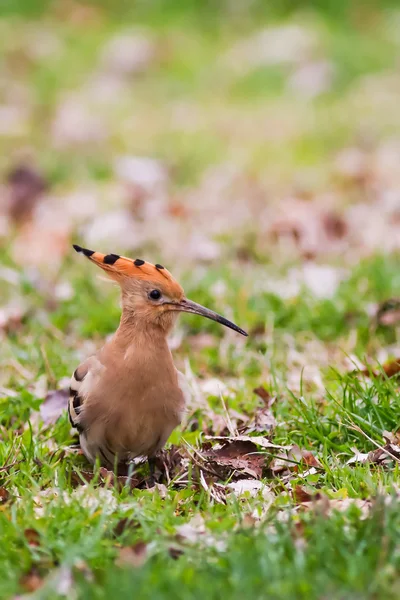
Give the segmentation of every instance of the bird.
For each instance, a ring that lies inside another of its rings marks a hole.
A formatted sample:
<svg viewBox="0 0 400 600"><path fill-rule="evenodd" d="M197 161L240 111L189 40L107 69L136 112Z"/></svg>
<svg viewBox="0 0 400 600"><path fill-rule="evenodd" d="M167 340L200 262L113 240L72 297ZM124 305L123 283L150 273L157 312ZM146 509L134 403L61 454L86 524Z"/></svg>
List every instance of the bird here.
<svg viewBox="0 0 400 600"><path fill-rule="evenodd" d="M78 431L81 449L91 464L98 462L109 470L121 472L136 458L147 458L152 479L154 474L156 454L166 443L173 430L181 423L188 398L185 391L184 376L176 368L166 339L181 312L199 315L220 323L244 336L248 335L244 330L217 313L187 298L182 287L162 264L152 264L141 259L133 259L115 254L103 254L74 244L73 248L99 267L120 286L122 310L119 326L114 335L93 355L89 357L77 367L71 378L68 407L70 423Z"/></svg>

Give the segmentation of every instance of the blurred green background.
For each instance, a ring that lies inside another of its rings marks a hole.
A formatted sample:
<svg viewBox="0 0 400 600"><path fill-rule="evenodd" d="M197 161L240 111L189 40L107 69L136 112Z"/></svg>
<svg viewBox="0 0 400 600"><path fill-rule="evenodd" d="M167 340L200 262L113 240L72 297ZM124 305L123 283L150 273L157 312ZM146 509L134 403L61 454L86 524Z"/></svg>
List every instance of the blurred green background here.
<svg viewBox="0 0 400 600"><path fill-rule="evenodd" d="M398 78L400 13L395 2L166 2L77 2L62 0L54 2L3 1L0 8L0 168L6 184L0 199L3 215L0 232L7 245L14 232L15 213L22 212L19 224L32 216L45 195L49 209L47 221L64 221L57 234L59 240L70 238L76 231L90 243L160 254L175 262L183 257L177 239L188 249L187 257L209 260L222 256L227 260L243 248L263 261L276 251L276 229L293 229L287 200L313 208L324 207L348 221L360 218L347 211L350 204L366 203L361 216L371 223L374 205L380 214L394 211L397 199L382 198L384 186L398 194L397 162L399 158ZM386 227L374 240L357 239L366 252L388 244L393 235ZM125 223L124 234L118 235L123 216L108 213L127 210L134 221L141 223L142 235ZM44 181L33 183L18 179L18 168L30 167ZM324 243L319 241L309 254L325 253ZM21 201L11 182L15 187L30 187ZM133 157L157 160L147 164L129 161ZM190 252L190 246L204 246L203 253ZM11 255L21 263L20 253L12 248ZM31 258L32 265L41 266L42 258ZM29 255L28 233L22 241ZM107 213L112 224L98 217ZM308 231L295 236L311 238ZM281 204L283 216L273 208ZM342 256L343 247L333 253Z"/></svg>

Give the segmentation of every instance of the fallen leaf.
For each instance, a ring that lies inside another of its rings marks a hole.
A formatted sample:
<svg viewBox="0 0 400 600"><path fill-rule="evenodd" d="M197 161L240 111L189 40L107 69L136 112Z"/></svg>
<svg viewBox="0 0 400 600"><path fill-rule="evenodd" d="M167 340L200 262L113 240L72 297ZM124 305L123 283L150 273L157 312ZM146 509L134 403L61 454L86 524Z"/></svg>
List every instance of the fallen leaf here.
<svg viewBox="0 0 400 600"><path fill-rule="evenodd" d="M0 308L0 331L3 331L7 334L9 334L19 330L22 325L24 320L28 314L28 307L24 305L24 303L17 299L15 299L6 306Z"/></svg>
<svg viewBox="0 0 400 600"><path fill-rule="evenodd" d="M360 452L356 449L352 449L354 453L354 455L345 463L349 465L357 463L363 464L367 462L368 462L369 457L369 453L362 453Z"/></svg>
<svg viewBox="0 0 400 600"><path fill-rule="evenodd" d="M400 445L400 431L392 432L387 431L383 431L382 433L382 437L384 438L386 442L393 443L399 445Z"/></svg>
<svg viewBox="0 0 400 600"><path fill-rule="evenodd" d="M271 399L271 396L268 390L263 386L259 386L252 391L261 398L265 403L268 406Z"/></svg>
<svg viewBox="0 0 400 600"><path fill-rule="evenodd" d="M79 487L77 486L85 485L85 483L90 483L93 479L95 477L95 473L92 471L88 471L80 469L79 471L72 471L71 476L71 486L74 488Z"/></svg>
<svg viewBox="0 0 400 600"><path fill-rule="evenodd" d="M116 565L119 567L132 567L137 568L142 566L146 562L148 555L147 548L147 544L143 541L138 541L135 545L122 548L119 552L118 556L116 560Z"/></svg>
<svg viewBox="0 0 400 600"><path fill-rule="evenodd" d="M183 554L183 550L181 548L177 548L177 547L172 546L168 548L168 553L169 555L172 559L176 560Z"/></svg>
<svg viewBox="0 0 400 600"><path fill-rule="evenodd" d="M381 366L381 370L375 370L370 368L366 368L359 371L359 373L367 377L371 377L380 378L384 377L385 375L390 378L400 373L400 358L387 362Z"/></svg>
<svg viewBox="0 0 400 600"><path fill-rule="evenodd" d="M400 322L400 299L394 298L381 303L378 307L376 313L376 319L379 325L388 326L393 326Z"/></svg>
<svg viewBox="0 0 400 600"><path fill-rule="evenodd" d="M30 219L32 216L33 210L37 202L47 188L47 181L37 170L30 166L26 165L18 165L12 169L7 178L9 199L8 202L8 210L11 217L18 224Z"/></svg>
<svg viewBox="0 0 400 600"><path fill-rule="evenodd" d="M260 436L255 436L239 435L234 437L210 436L206 436L206 439L210 440L225 441L236 441L251 442L256 445L267 449L271 449L288 450L292 449L292 446L285 446L272 443L264 437Z"/></svg>
<svg viewBox="0 0 400 600"><path fill-rule="evenodd" d="M383 370L388 377L392 377L400 372L400 359L396 359L394 360L389 362L383 365Z"/></svg>
<svg viewBox="0 0 400 600"><path fill-rule="evenodd" d="M297 472L300 464L304 464L314 469L322 469L322 466L318 460L310 451L302 450L296 445L285 448L286 452L282 452L275 458L273 460L270 467L273 473L278 473L287 470L292 470Z"/></svg>
<svg viewBox="0 0 400 600"><path fill-rule="evenodd" d="M396 443L397 437L393 434L388 434L393 441L388 441L383 447L378 447L367 453L360 453L355 449L353 449L355 455L349 459L346 464L350 465L355 463L368 464L366 463L375 464L390 464L393 460L400 461L400 445ZM385 435L383 437L387 439Z"/></svg>
<svg viewBox="0 0 400 600"><path fill-rule="evenodd" d="M60 389L62 390L51 391L48 393L45 399L42 403L39 410L41 419L45 425L50 425L55 423L62 414L67 410L68 404L69 393L67 389Z"/></svg>
<svg viewBox="0 0 400 600"><path fill-rule="evenodd" d="M265 403L265 407L261 408L257 408L253 418L248 420L239 430L239 434L246 434L255 432L260 433L266 433L271 434L276 425L276 420L274 415L270 409L270 407L273 403L275 399L271 397L269 392L262 386L253 390L259 397L263 399Z"/></svg>
<svg viewBox="0 0 400 600"><path fill-rule="evenodd" d="M246 474L258 479L262 476L262 469L265 463L265 456L259 454L256 444L249 441L236 440L225 442L222 448L213 449L207 449L200 454L207 459L207 463L218 473L221 479L227 479L232 469L234 470L236 476ZM217 467L223 467L222 471Z"/></svg>
<svg viewBox="0 0 400 600"><path fill-rule="evenodd" d="M258 521L257 520L254 516L254 515L248 513L243 515L241 522L241 527L244 529L252 529L256 526Z"/></svg>
<svg viewBox="0 0 400 600"><path fill-rule="evenodd" d="M127 531L134 531L140 528L140 522L135 519L133 519L126 517L122 519L121 519L114 528L113 532L116 537L120 536Z"/></svg>
<svg viewBox="0 0 400 600"><path fill-rule="evenodd" d="M306 465L321 469L322 469L322 466L318 460L312 452L308 451L301 451L300 449L300 460L304 462Z"/></svg>
<svg viewBox="0 0 400 600"><path fill-rule="evenodd" d="M34 566L30 571L21 577L20 582L21 587L28 593L32 593L39 589L43 585L44 579L40 575L38 571Z"/></svg>
<svg viewBox="0 0 400 600"><path fill-rule="evenodd" d="M170 448L159 451L156 456L155 478L158 483L163 480L166 480L167 484L181 473L182 469L184 468L184 464L187 459L183 455L182 451L178 446L172 445ZM163 493L161 489L158 491Z"/></svg>
<svg viewBox="0 0 400 600"><path fill-rule="evenodd" d="M293 497L297 504L298 503L308 502L314 499L316 493L312 494L309 492L303 487L299 485L296 485L294 490L293 491Z"/></svg>
<svg viewBox="0 0 400 600"><path fill-rule="evenodd" d="M276 497L272 493L270 488L260 481L254 480L250 480L242 479L235 482L228 483L226 487L230 489L234 492L236 496L250 495L251 497L255 497L260 493L265 500L272 500Z"/></svg>
<svg viewBox="0 0 400 600"><path fill-rule="evenodd" d="M138 487L145 481L143 477L140 478L133 473L131 476L120 475L116 475L104 467L100 467L100 482L107 488L112 488L116 487L120 490L126 486L133 489Z"/></svg>
<svg viewBox="0 0 400 600"><path fill-rule="evenodd" d="M40 546L40 535L35 529L31 528L28 528L24 530L24 534L25 538L30 546Z"/></svg>
<svg viewBox="0 0 400 600"><path fill-rule="evenodd" d="M0 505L3 504L4 504L10 499L10 495L8 491L3 487L0 487Z"/></svg>
<svg viewBox="0 0 400 600"><path fill-rule="evenodd" d="M206 479L205 475L203 470L200 470L199 475L199 481L202 488L210 495L210 499L214 500L217 504L226 504L226 490L224 486L215 482L211 480L211 478Z"/></svg>

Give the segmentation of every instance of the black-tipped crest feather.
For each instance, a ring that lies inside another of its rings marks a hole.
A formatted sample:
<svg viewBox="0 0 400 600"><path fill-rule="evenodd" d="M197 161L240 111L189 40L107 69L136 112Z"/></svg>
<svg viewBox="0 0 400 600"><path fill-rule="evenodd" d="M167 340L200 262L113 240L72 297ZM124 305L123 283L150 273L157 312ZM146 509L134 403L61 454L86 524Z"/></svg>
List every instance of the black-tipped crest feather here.
<svg viewBox="0 0 400 600"><path fill-rule="evenodd" d="M82 247L76 244L73 244L73 247L77 253L82 253L87 257L91 257L94 253L94 251Z"/></svg>

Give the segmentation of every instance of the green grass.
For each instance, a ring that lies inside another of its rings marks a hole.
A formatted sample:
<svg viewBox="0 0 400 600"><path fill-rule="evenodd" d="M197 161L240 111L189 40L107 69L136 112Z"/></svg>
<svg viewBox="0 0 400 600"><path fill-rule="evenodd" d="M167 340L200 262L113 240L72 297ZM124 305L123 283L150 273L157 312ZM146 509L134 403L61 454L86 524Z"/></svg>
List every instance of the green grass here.
<svg viewBox="0 0 400 600"><path fill-rule="evenodd" d="M218 351L217 346L195 351L189 341L175 354L179 366L189 354L192 371L200 377L233 377L234 396L227 400L229 409L252 414L257 403L251 389L263 382L278 399L273 409L278 423L274 438L275 443L294 444L316 453L324 469L301 478L305 465L286 484L267 470L264 482L271 487L272 500L267 503L261 496L238 499L229 494L225 505L218 504L195 483L191 485L171 485L164 499L157 492L104 489L93 480L85 489L75 484L71 474L89 469L76 454L64 453L72 441L66 414L51 428L40 427L35 419L29 427L29 414L41 403L29 389L31 383L10 368L8 385L17 395L2 401L1 464L23 461L0 473L0 485L10 494L0 513L1 549L1 596L5 598L16 593L25 573L53 574L57 580L60 567L71 568L78 597L103 598L120 589L120 597L127 597L132 586L140 596L167 598L173 593L178 597L239 597L246 593L261 597L293 598L350 597L359 598L395 597L398 591L396 538L400 526L396 490L399 466L345 466L355 447L363 453L375 448L363 434L351 428L354 423L379 444L384 444L381 432L397 430L399 401L396 383L387 379L370 380L349 375L334 365L326 365L322 370L326 391L321 402L320 391L312 387L292 392L285 381L292 367L287 360L288 344L302 348L301 333L317 343L345 346L350 330L338 326L352 306L352 298L368 272L368 288L358 304L359 316L351 330L366 340L357 348L360 358L370 345L385 344L386 329L366 336L368 318L364 312L367 300L379 300L381 268L391 269L390 261L378 258L360 265L340 288L331 303L338 315L328 329L314 315L323 313L325 302L300 296L291 315L277 297L254 293L236 314L241 282L234 273L224 275L231 285L229 302L239 322L250 327L258 322L259 315L271 312L275 320L273 346L260 347L252 337L245 345ZM31 372L33 382L40 377L57 380L68 375L79 360L79 340L92 337L97 343L114 329L117 321L116 292L101 282L91 282L81 276L90 264L85 262L71 272L75 295L70 301L61 303L46 324L37 321L34 314L27 318L17 335L11 335L3 346L4 365L9 358ZM324 518L317 513L297 512L290 490L298 484L332 499L365 499L374 503L369 515L361 520L357 507ZM149 542L148 559L142 567L114 567L119 549L139 541ZM197 514L203 515L211 542L201 541L193 545L177 537L177 528ZM213 425L200 408L195 412L195 429L173 436L177 443L198 444L202 438L200 431ZM217 338L224 333L215 326L187 316L182 326L188 335L207 328ZM189 287L190 296L219 308L211 295ZM242 524L245 515L263 513L270 506L257 527ZM49 579L40 597L58 597L54 591L55 580ZM40 545L30 546L25 533L30 528L38 532ZM127 517L133 523L121 533L115 533L118 523ZM210 408L221 414L220 399L209 397ZM221 278L224 273L209 271L207 278ZM218 541L227 545L223 551L214 549ZM180 552L178 559L171 558L171 547ZM46 369L45 356L51 369L51 376Z"/></svg>
<svg viewBox="0 0 400 600"><path fill-rule="evenodd" d="M347 464L355 450L366 453L386 444L384 433L398 430L400 406L398 379L385 377L378 364L398 356L399 326L378 326L372 314L379 304L400 294L400 255L357 246L331 254L322 249L315 261L345 270L333 296L319 299L304 284L288 297L278 287L303 269L304 261L299 251L285 254L269 236L264 211L293 195L314 202L321 194L332 193L338 214L357 201L372 206L381 187L396 188L391 178L376 185L341 180L334 168L337 153L351 145L372 152L400 134L395 93L384 77L395 75L400 49L389 29L396 16L396 3L355 3L353 12L345 2L275 3L252 2L252 9L236 11L233 3L174 2L93 2L80 13L78 4L18 1L0 7L0 49L7 86L0 79L0 104L26 108L23 127L0 137L0 167L4 173L26 157L32 157L49 182L53 206L71 193L91 189L99 200L98 212L117 209L129 197L114 173L114 159L121 155L145 155L162 159L170 173L168 213L176 204L184 211L182 233L213 235L194 211L209 197L210 168L221 178L222 164L239 173L214 202L217 211L221 202L227 222L238 205L254 206L252 219L216 234L222 254L214 260L191 259L185 248L175 251L168 232L169 216L162 215L166 236L157 221L139 221L144 229L157 232L135 250L117 247L97 249L132 254L164 263L180 277L189 297L231 318L251 334L239 339L211 322L187 315L179 320L180 345L173 351L178 368L186 373L195 390L214 378L228 387L223 400L234 423L240 414L252 417L263 404L252 390L262 384L275 399L271 409L277 421L271 441L313 452L322 468L311 470L304 460L294 460L288 473L274 471L275 452L264 449L263 494L235 496L223 478L206 490L192 461L183 480L173 480L166 490L133 489L106 482L98 468L88 483L90 467L79 453L65 413L53 424L45 426L37 413L48 391L64 387L71 372L115 330L120 315L118 290L97 279L95 267L68 250L56 270L47 270L57 259L49 252L47 263L34 268L15 259L14 244L22 230L11 226L1 240L0 307L22 300L27 308L20 322L0 334L0 599L28 593L36 577L43 583L33 598L190 598L363 599L398 598L400 590L398 460L389 460L381 464ZM288 83L296 65L256 65L237 71L226 59L231 49L263 29L284 24L298 25L312 31L318 42L310 60L331 61L335 74L330 88L313 100L294 92ZM88 85L99 72L102 51L111 39L139 26L156 41L159 57L141 74L127 79L116 97L104 105L90 94ZM202 392L203 402L190 406L187 425L174 432L169 441L192 455L227 417L220 395ZM99 120L107 134L97 142L56 144L52 127L60 105L71 94ZM121 549L145 542L148 553L134 564L121 565ZM53 36L54 51L34 54L31 35ZM83 242L85 228L95 216L71 222L70 242ZM300 507L295 495L298 486L317 499L310 505ZM197 525L202 530L189 542L180 527ZM366 80L388 95L367 96L363 92ZM370 378L356 371L356 359L379 374ZM61 301L53 291L68 282L72 295ZM221 504L214 496L219 489L224 498Z"/></svg>

